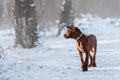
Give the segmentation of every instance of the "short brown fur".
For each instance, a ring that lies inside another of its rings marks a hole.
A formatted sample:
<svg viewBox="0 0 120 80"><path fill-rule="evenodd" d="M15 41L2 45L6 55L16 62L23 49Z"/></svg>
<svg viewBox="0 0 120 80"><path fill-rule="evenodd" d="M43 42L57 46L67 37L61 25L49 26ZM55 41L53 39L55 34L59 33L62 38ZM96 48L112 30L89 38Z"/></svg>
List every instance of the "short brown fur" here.
<svg viewBox="0 0 120 80"><path fill-rule="evenodd" d="M67 26L68 31L66 31L68 32L64 34L64 37L67 38L71 38L76 39L77 43L76 41L76 47L78 51L80 56L80 60L82 65L82 67L81 67L83 71L88 71L88 65L90 68L91 67L96 67L96 58L97 44L97 40L95 36L93 35L86 35L81 32L77 27ZM85 53L85 61L83 58L83 53ZM89 51L93 52L93 55L89 53L91 52ZM88 64L90 58L90 63L89 66ZM81 36L78 40L77 38L81 35Z"/></svg>

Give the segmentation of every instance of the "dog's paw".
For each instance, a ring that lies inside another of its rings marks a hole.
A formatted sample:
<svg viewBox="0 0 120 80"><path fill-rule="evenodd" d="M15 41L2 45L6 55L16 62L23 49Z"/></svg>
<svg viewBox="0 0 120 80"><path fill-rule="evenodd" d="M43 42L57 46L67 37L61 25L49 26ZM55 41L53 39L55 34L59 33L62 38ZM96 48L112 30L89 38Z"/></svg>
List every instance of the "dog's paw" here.
<svg viewBox="0 0 120 80"><path fill-rule="evenodd" d="M89 64L88 67L92 67L92 64Z"/></svg>
<svg viewBox="0 0 120 80"><path fill-rule="evenodd" d="M94 63L93 62L92 67L97 67L96 63Z"/></svg>
<svg viewBox="0 0 120 80"><path fill-rule="evenodd" d="M82 71L85 72L83 71L88 71L88 66L84 65L83 66Z"/></svg>
<svg viewBox="0 0 120 80"><path fill-rule="evenodd" d="M85 72L83 71L88 71L88 68L82 68L84 69L81 71Z"/></svg>

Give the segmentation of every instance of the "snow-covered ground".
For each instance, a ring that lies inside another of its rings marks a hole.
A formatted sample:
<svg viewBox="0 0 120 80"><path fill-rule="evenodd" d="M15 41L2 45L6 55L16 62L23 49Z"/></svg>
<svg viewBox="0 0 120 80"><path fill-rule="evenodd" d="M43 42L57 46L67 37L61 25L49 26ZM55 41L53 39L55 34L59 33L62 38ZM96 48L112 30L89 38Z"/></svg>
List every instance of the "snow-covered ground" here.
<svg viewBox="0 0 120 80"><path fill-rule="evenodd" d="M15 39L13 30L4 30L0 31L0 46L3 47L5 53L1 55L0 62L0 80L120 80L120 20L118 19L112 19L106 18L108 19L102 19L98 17L96 18L89 17L85 17L80 20L76 18L75 22L76 26L80 26L78 27L86 34L92 33L93 34L97 36L98 42L97 61L97 67L95 68L91 68L86 72L82 72L81 68L80 67L80 63L78 53L75 47L75 42L77 41L70 39L66 39L61 35L60 37L56 37L44 36L40 38L40 42L43 44L41 46L31 49L23 49L20 47L13 47L14 43L14 39ZM67 30L63 30L63 32L61 33L63 33Z"/></svg>

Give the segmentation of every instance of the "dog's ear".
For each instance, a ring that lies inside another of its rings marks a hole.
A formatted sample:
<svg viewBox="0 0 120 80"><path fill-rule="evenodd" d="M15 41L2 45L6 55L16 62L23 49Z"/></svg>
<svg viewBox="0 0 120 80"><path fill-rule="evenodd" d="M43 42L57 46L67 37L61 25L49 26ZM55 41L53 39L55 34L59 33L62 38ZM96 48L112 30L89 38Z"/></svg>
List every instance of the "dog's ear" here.
<svg viewBox="0 0 120 80"><path fill-rule="evenodd" d="M73 31L74 32L76 28L75 27L67 26L67 29Z"/></svg>

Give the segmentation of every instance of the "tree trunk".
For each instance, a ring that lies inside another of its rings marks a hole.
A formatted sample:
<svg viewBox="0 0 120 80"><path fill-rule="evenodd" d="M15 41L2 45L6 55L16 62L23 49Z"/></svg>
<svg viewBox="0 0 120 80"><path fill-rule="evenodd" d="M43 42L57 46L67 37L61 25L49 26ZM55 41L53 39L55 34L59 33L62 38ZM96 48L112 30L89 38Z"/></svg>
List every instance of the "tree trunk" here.
<svg viewBox="0 0 120 80"><path fill-rule="evenodd" d="M3 1L0 0L0 26L2 23L1 24L3 17L3 10L4 12L3 5ZM1 25L0 27L1 29Z"/></svg>
<svg viewBox="0 0 120 80"><path fill-rule="evenodd" d="M61 7L61 10L60 21L58 25L58 32L57 36L58 36L62 33L61 32L65 25L74 25L73 20L74 20L73 13L72 4L72 0L63 0Z"/></svg>
<svg viewBox="0 0 120 80"><path fill-rule="evenodd" d="M14 11L13 9L14 13L14 17L15 29L16 40L15 38L15 44L19 44L23 46L23 48L31 48L36 46L36 42L38 41L37 38L38 38L37 33L37 22L36 17L35 4L33 0L14 0Z"/></svg>

